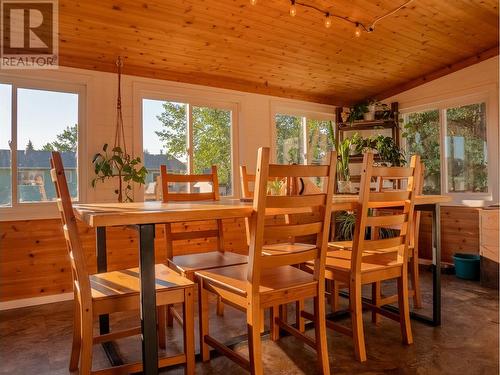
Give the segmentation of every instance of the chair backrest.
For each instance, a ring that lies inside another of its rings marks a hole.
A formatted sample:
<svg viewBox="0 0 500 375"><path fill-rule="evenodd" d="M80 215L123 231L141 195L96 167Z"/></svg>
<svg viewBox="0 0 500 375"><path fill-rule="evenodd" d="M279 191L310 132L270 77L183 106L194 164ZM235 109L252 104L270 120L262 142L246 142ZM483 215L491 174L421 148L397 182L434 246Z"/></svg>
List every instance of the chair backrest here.
<svg viewBox="0 0 500 375"><path fill-rule="evenodd" d="M390 190L394 191L397 190L406 190L409 182L409 178L414 178L415 195L421 195L423 191L423 187L425 166L423 162L419 161L418 175L412 176L379 176L376 180L376 190L380 192ZM412 224L410 228L410 238L409 245L414 247L418 244L418 240L420 221L420 212L415 210L414 209ZM373 237L377 237L377 231L371 231L376 235ZM393 168L401 168L399 167L390 167Z"/></svg>
<svg viewBox="0 0 500 375"><path fill-rule="evenodd" d="M246 166L240 166L240 176L241 190L242 198L249 199L253 198L256 179L256 174L248 174ZM299 193L299 180L294 178L276 178L270 177L268 181L268 190L277 190L271 188L270 184L278 183L282 190L286 191L286 195L294 195Z"/></svg>
<svg viewBox="0 0 500 375"><path fill-rule="evenodd" d="M55 187L57 204L63 226L63 231L69 256L72 271L74 291L83 308L90 308L91 304L91 287L86 265L85 256L79 235L77 225L76 218L74 214L70 195L65 175L61 156L59 152L52 152L50 163L51 163L51 177Z"/></svg>
<svg viewBox="0 0 500 375"><path fill-rule="evenodd" d="M377 167L373 165L373 153L368 152L364 156L362 170L358 208L356 217L355 230L353 239L352 268L353 272L360 272L363 253L396 253L398 262L406 264L408 256L408 248L410 236L410 230L413 220L416 181L419 175L420 163L419 156L413 156L409 167ZM397 180L404 179L408 181L404 189L375 191L370 190L372 178L384 180ZM366 239L366 229L369 227L375 230L398 227L399 230L394 237L380 239L377 235L372 239ZM373 211L390 209L383 215L374 216Z"/></svg>
<svg viewBox="0 0 500 375"><path fill-rule="evenodd" d="M210 174L196 174L190 175L168 174L165 165L161 165L161 172L162 200L164 203L171 202L211 200L215 201L219 200L219 187L216 166L212 166ZM203 223L203 227L215 222L214 229L209 229L175 232L172 231L172 225L168 222L164 227L165 232L166 252L167 259L172 259L173 254L174 241L188 241L192 243L192 240L201 239L204 241L208 238L217 238L217 250L222 252L224 251L223 230L222 220L210 220ZM200 182L212 183L212 192L190 192L190 185L187 192L174 193L169 191L169 183L186 183L191 185Z"/></svg>
<svg viewBox="0 0 500 375"><path fill-rule="evenodd" d="M247 169L246 166L242 165L241 167L240 165L240 174L241 190L242 198L253 198L253 190L250 185L254 186L256 175L247 173Z"/></svg>
<svg viewBox="0 0 500 375"><path fill-rule="evenodd" d="M250 220L250 236L248 280L252 285L254 291L259 288L261 269L298 264L308 261L315 261L314 276L317 281L324 277L325 257L327 251L334 183L337 157L335 152L331 153L328 165L269 165L269 147L259 148L258 157L258 164L253 206L254 211ZM317 177L322 178L326 187L325 192L312 195L286 195L276 196L267 194L267 183L270 178L299 178L301 177ZM291 253L284 253L277 255L267 255L263 254L262 248L266 238L286 238L309 235L316 235L315 247ZM312 212L318 209L321 213L315 221L304 224L287 223L269 226L265 223L266 215L284 215L288 213Z"/></svg>
<svg viewBox="0 0 500 375"><path fill-rule="evenodd" d="M217 168L215 165L211 167L211 173L207 174L194 174L190 175L170 174L167 171L166 165L161 165L160 168L161 174L162 196L162 200L164 203L172 201L189 201L212 200L219 200L219 186L217 174ZM195 183L210 183L212 187L212 192L192 192L191 189ZM188 184L188 188L186 192L175 192L169 191L169 183L183 183Z"/></svg>

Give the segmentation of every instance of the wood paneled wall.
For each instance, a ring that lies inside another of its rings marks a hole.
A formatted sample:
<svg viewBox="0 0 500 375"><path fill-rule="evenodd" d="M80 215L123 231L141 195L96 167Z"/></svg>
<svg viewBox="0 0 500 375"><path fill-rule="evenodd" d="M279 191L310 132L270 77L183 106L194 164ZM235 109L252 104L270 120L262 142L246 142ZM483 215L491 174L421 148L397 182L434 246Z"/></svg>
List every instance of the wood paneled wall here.
<svg viewBox="0 0 500 375"><path fill-rule="evenodd" d="M59 218L49 220L37 220L0 222L0 301L5 301L24 298L45 296L72 291L70 265ZM138 262L138 237L135 230L121 227L107 228L108 270L114 270L137 266ZM244 219L224 220L224 237L225 245L228 250L243 253L247 252ZM95 237L95 230L80 224L80 232L87 257L87 265L91 273L96 272ZM177 241L174 245L174 253L184 253L208 251L215 248L216 243L215 239ZM160 262L165 259L163 251L165 247L163 237L163 226L158 225L155 244L157 261ZM180 230L182 226L187 229L194 226L207 228L211 224L194 222L190 223L176 224L173 230Z"/></svg>
<svg viewBox="0 0 500 375"><path fill-rule="evenodd" d="M442 262L453 263L452 257L454 253L466 253L479 254L479 215L480 209L476 208L453 206L445 206L441 208L441 240ZM421 219L419 243L419 253L421 258L428 259L432 259L431 242L431 213L424 212Z"/></svg>
<svg viewBox="0 0 500 375"><path fill-rule="evenodd" d="M0 222L0 301L6 301L25 298L47 296L72 291L70 269L59 219L48 219L46 220L12 221ZM479 210L461 207L442 207L441 212L442 242L443 261L452 262L453 252L462 252L479 253ZM108 250L108 266L110 270L119 269L136 266L138 261L136 232L131 229L116 227L107 230ZM243 253L247 252L245 232L245 224L243 219L224 220L224 237L225 245L228 250ZM80 231L87 254L88 267L92 273L96 271L95 242L95 234L93 229L80 225ZM177 242L174 249L175 253L185 253L206 251L215 248L215 241L211 239ZM430 215L424 214L422 219L420 241L421 257L431 259L430 243L431 225ZM157 261L161 262L164 257L162 253L164 246L162 225L157 227L156 251ZM175 230L188 229L193 226L206 228L210 224L197 222L178 224Z"/></svg>

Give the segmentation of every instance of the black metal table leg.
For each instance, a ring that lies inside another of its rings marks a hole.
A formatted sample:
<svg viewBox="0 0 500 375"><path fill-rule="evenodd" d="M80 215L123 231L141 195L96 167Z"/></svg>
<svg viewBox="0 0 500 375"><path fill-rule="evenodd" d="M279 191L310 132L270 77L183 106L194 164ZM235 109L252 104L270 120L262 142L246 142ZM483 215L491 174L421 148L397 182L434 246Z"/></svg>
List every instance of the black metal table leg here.
<svg viewBox="0 0 500 375"><path fill-rule="evenodd" d="M140 311L141 315L142 343L143 373L147 375L154 375L158 374L158 357L157 344L158 340L157 329L156 304L155 281L155 265L154 242L154 232L155 228L154 224L145 224L143 225L138 225L139 237L139 256L140 260L139 264L141 285L141 291L140 295L141 303L141 307Z"/></svg>
<svg viewBox="0 0 500 375"><path fill-rule="evenodd" d="M96 247L97 269L99 273L107 271L107 261L106 238L106 227L96 227ZM114 343L112 342L103 342L102 346L112 366L116 366L123 365L123 361L119 355ZM110 332L109 323L109 314L104 314L99 316L99 330L101 335L106 334Z"/></svg>
<svg viewBox="0 0 500 375"><path fill-rule="evenodd" d="M435 326L441 325L441 251L440 208L439 204L435 204L433 208L432 227L433 262L432 269L433 267L433 322Z"/></svg>

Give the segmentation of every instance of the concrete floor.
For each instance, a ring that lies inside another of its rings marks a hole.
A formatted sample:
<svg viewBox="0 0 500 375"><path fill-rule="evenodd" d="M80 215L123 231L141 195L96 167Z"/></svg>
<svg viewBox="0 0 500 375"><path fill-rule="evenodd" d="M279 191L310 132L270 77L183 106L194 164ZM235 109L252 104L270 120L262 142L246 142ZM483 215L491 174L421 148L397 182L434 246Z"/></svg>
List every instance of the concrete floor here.
<svg viewBox="0 0 500 375"><path fill-rule="evenodd" d="M443 275L442 327L435 328L413 321L412 325L415 343L411 346L402 346L399 326L396 322L383 318L379 326L370 323L370 312L365 313L365 333L368 357L368 362L361 364L354 360L353 348L350 338L328 330L328 341L332 374L499 374L499 306L498 291L483 288L476 282L461 281L450 275ZM0 312L0 374L67 374L72 327L72 301ZM266 374L316 374L316 352L292 337L285 337L276 343L272 342L266 336L263 340L263 358ZM245 318L243 314L228 307L224 318L212 317L211 322L211 332L223 341L245 333ZM197 363L197 374L242 374L246 373L227 358L218 356L205 364ZM140 359L140 344L137 337L119 340L120 353L127 360L134 361ZM112 327L131 327L139 320L136 313L114 315L111 321ZM175 327L168 331L169 354L182 350L181 328ZM430 273L422 272L425 305L424 312L429 312L431 298L430 291ZM94 346L94 369L106 367L108 362L100 346ZM161 372L168 374L183 374L183 368L179 367ZM237 347L242 352L247 354L247 345L243 343Z"/></svg>

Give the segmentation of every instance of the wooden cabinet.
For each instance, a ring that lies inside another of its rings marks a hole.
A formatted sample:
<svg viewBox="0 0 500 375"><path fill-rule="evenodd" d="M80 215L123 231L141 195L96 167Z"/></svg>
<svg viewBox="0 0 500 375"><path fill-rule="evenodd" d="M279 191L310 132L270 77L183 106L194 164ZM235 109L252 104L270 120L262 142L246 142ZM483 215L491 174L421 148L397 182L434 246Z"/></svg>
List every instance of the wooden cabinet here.
<svg viewBox="0 0 500 375"><path fill-rule="evenodd" d="M499 215L500 209L496 208L494 209L483 209L480 213L480 254L481 256L499 263Z"/></svg>
<svg viewBox="0 0 500 375"><path fill-rule="evenodd" d="M499 208L487 209L481 210L479 223L480 231L480 244L481 266L481 285L498 289L499 283L499 238L500 234L499 229Z"/></svg>

